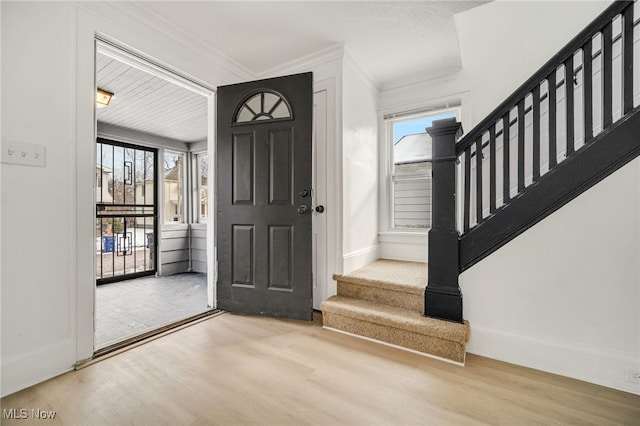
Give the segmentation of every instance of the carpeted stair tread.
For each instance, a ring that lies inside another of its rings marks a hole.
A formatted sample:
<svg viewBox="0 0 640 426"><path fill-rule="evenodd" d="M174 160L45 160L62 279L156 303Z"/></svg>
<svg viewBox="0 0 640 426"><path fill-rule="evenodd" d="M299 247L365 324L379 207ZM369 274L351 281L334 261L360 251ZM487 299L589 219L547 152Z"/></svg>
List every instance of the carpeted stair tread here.
<svg viewBox="0 0 640 426"><path fill-rule="evenodd" d="M422 295L426 286L427 280L427 264L420 262L401 261L385 259L379 259L373 263L346 275L334 275L333 280L354 284L370 286L402 292Z"/></svg>
<svg viewBox="0 0 640 426"><path fill-rule="evenodd" d="M424 293L427 282L427 263L380 259L375 262L346 275L334 275L337 285L337 294L322 302L323 324L327 328L366 338L464 364L465 358L465 347L470 335L470 327L468 321L461 324L424 317Z"/></svg>
<svg viewBox="0 0 640 426"><path fill-rule="evenodd" d="M404 330L423 335L458 343L464 346L468 341L470 333L469 323L460 324L424 317L421 313L397 307L341 296L332 296L321 304L322 313L335 314L389 327Z"/></svg>

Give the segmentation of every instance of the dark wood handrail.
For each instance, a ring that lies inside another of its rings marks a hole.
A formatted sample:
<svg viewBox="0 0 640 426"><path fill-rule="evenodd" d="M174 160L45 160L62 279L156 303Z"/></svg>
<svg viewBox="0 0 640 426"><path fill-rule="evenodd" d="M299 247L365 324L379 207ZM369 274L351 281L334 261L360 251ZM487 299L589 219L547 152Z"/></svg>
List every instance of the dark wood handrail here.
<svg viewBox="0 0 640 426"><path fill-rule="evenodd" d="M462 322L462 294L458 284L458 275L558 209L633 159L640 156L640 147L637 136L640 132L640 106L636 105L634 91L638 82L634 80L634 29L637 24L635 1L619 1L612 4L463 138L456 144L461 125L454 120L436 122L427 130L431 136L434 164L432 175L432 228L429 233L429 265L428 284L425 290L425 315L457 322ZM582 88L578 91L572 87L575 79L574 54L583 51ZM599 99L594 93L594 57L601 55ZM620 69L614 72L613 49L614 40L620 38L621 42ZM613 22L621 15L621 37L613 37ZM462 197L461 223L455 224L457 197ZM601 34L601 49L594 53L593 37ZM548 168L543 171L541 154L546 151L548 158ZM541 118L544 99L548 108L546 124ZM559 103L558 87L565 85L563 104ZM620 117L612 101L620 94ZM599 111L601 121L595 131L594 111ZM456 181L461 178L462 191L456 192ZM547 93L543 93L543 81L547 81ZM457 178L456 160L461 165ZM503 152L497 156L498 143ZM614 73L620 84L614 84ZM525 129L529 120L530 133ZM562 76L556 76L563 66Z"/></svg>
<svg viewBox="0 0 640 426"><path fill-rule="evenodd" d="M467 148L474 144L479 137L507 113L517 106L518 102L524 98L533 91L534 87L544 80L568 59L597 33L600 31L628 6L633 5L634 1L628 1L616 1L606 9L593 21L548 61L512 94L479 123L456 144L456 155L461 156Z"/></svg>

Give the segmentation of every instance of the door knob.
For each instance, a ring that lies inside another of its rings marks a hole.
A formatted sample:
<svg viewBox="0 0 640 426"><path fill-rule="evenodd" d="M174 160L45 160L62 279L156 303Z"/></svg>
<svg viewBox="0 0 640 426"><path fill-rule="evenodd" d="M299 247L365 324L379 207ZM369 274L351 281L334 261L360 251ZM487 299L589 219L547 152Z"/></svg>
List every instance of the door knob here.
<svg viewBox="0 0 640 426"><path fill-rule="evenodd" d="M298 212L298 214L302 215L306 214L309 210L307 206L305 205L300 205L297 210Z"/></svg>
<svg viewBox="0 0 640 426"><path fill-rule="evenodd" d="M323 213L325 211L325 207L322 205L320 205L316 207L315 210L318 213Z"/></svg>

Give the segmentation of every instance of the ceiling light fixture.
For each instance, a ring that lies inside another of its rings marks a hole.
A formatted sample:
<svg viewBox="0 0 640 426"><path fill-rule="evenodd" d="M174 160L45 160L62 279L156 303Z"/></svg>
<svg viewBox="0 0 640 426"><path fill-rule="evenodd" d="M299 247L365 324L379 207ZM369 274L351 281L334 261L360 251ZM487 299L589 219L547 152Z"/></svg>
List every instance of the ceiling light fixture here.
<svg viewBox="0 0 640 426"><path fill-rule="evenodd" d="M103 108L109 105L110 102L114 94L103 90L101 89L97 89L96 94L96 106L99 108Z"/></svg>

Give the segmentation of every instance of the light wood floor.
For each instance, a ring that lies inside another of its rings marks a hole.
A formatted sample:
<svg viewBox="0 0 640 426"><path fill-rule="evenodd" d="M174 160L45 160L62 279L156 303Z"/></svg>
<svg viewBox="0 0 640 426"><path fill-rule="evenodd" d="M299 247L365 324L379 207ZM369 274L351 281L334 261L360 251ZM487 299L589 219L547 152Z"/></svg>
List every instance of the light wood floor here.
<svg viewBox="0 0 640 426"><path fill-rule="evenodd" d="M53 421L17 420L3 419L2 424L163 425L245 425L252 424L275 425L381 425L396 424L429 425L499 424L506 425L545 424L640 424L640 397L577 381L470 355L464 368L320 328L321 318L309 323L230 314L223 314L77 371L71 372L2 399L2 409L28 409L54 410L58 413Z"/></svg>

